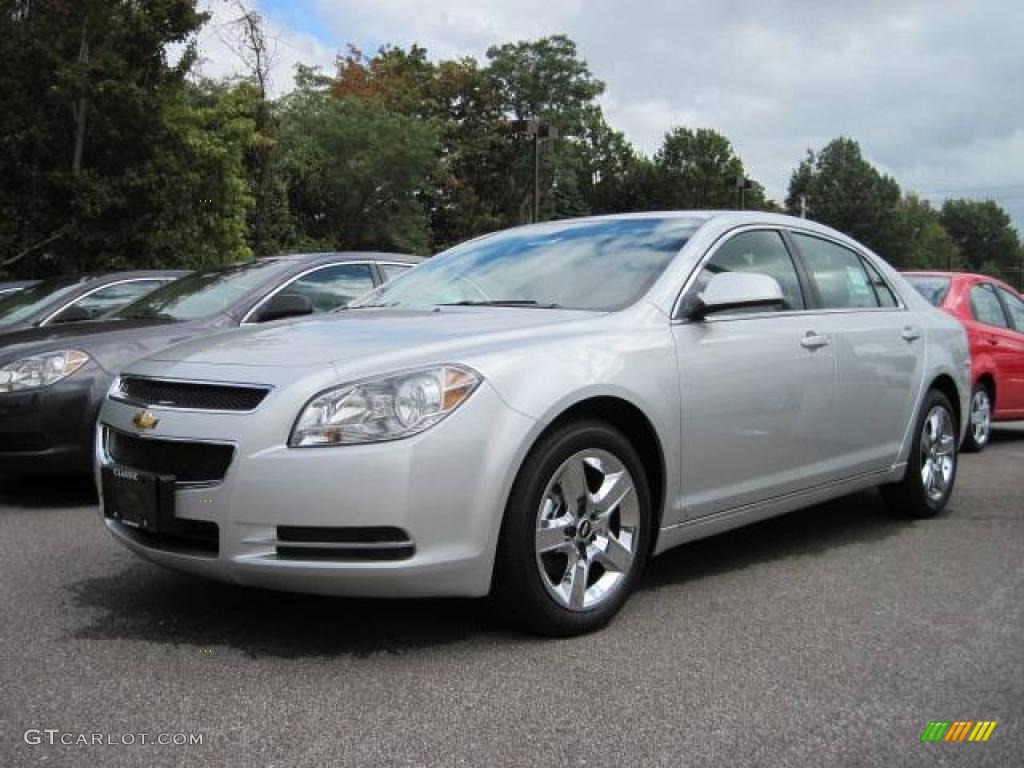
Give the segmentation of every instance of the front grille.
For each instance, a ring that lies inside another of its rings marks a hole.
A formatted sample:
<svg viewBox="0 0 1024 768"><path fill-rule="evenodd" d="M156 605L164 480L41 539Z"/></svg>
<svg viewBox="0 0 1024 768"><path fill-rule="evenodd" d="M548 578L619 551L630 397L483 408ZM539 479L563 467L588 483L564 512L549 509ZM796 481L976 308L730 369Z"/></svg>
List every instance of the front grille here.
<svg viewBox="0 0 1024 768"><path fill-rule="evenodd" d="M348 527L281 526L277 527L277 539L276 554L281 560L380 561L406 559L413 556L415 548L409 534L400 528L380 526Z"/></svg>
<svg viewBox="0 0 1024 768"><path fill-rule="evenodd" d="M233 458L234 446L202 442L174 441L151 438L140 438L108 428L106 432L106 452L115 463L131 468L163 475L173 475L178 482L193 483L217 482L223 479Z"/></svg>
<svg viewBox="0 0 1024 768"><path fill-rule="evenodd" d="M269 391L267 387L183 382L126 376L121 378L115 397L145 406L157 406L201 410L230 411L252 411L261 403Z"/></svg>

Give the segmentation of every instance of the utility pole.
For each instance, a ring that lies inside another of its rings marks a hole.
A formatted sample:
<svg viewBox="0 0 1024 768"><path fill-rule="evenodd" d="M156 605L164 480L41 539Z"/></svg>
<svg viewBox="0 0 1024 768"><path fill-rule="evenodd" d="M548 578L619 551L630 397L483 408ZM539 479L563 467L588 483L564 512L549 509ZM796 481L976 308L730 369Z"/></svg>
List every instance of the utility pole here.
<svg viewBox="0 0 1024 768"><path fill-rule="evenodd" d="M745 191L753 188L753 181L747 177L743 176L738 176L735 181L735 185L737 190L738 209L742 211L745 210Z"/></svg>
<svg viewBox="0 0 1024 768"><path fill-rule="evenodd" d="M799 200L800 198L800 218L805 219L807 218L807 208L806 195L801 194Z"/></svg>

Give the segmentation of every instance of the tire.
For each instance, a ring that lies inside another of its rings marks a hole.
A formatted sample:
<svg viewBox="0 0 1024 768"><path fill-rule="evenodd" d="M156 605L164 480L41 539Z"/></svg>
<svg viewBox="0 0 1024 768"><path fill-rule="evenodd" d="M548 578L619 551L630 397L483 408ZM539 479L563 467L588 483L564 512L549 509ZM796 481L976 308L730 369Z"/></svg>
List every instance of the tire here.
<svg viewBox="0 0 1024 768"><path fill-rule="evenodd" d="M653 518L649 487L641 460L630 442L617 430L601 421L581 420L561 426L545 436L533 447L519 472L511 490L500 533L491 598L492 609L498 619L521 629L543 635L565 637L589 633L606 625L625 603L645 565L650 548Z"/></svg>
<svg viewBox="0 0 1024 768"><path fill-rule="evenodd" d="M930 390L926 397L917 420L906 472L902 481L882 487L883 495L892 512L911 518L930 518L939 514L945 507L953 491L958 465L957 442L957 427L953 409L947 397L937 390ZM930 484L925 478L931 478Z"/></svg>
<svg viewBox="0 0 1024 768"><path fill-rule="evenodd" d="M964 452L978 453L982 451L990 441L992 424L991 418L992 406L992 400L991 393L984 384L980 383L973 388L970 403L970 418L962 448Z"/></svg>

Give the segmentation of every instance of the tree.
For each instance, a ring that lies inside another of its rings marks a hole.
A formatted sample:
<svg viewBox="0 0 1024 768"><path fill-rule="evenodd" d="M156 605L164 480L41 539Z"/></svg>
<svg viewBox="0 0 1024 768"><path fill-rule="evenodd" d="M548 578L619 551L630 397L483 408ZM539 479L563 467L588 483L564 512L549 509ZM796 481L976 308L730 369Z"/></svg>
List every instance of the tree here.
<svg viewBox="0 0 1024 768"><path fill-rule="evenodd" d="M426 213L421 201L422 191L432 166L437 144L437 131L428 123L388 112L377 104L354 98L337 98L311 78L304 80L297 91L284 98L280 105L280 132L283 148L282 163L290 209L296 224L296 246L328 249L365 248L426 253L429 243Z"/></svg>
<svg viewBox="0 0 1024 768"><path fill-rule="evenodd" d="M155 0L145 3L113 3L100 0L36 0L8 5L0 15L0 103L0 179L0 267L26 274L95 268L115 262L145 263L148 251L138 252L138 212L153 210L174 195L175 183L165 177L160 184L142 176L142 169L154 167L163 142L174 139L166 121L166 104L180 98L195 52L189 47L178 64L171 67L165 55L167 44L185 42L205 20L191 0Z"/></svg>
<svg viewBox="0 0 1024 768"><path fill-rule="evenodd" d="M810 151L791 176L786 205L788 212L799 215L801 196L806 202L808 217L833 227L859 240L884 256L891 250L894 212L900 200L900 188L893 178L882 174L863 158L859 144L851 139L840 137L829 143L816 154Z"/></svg>
<svg viewBox="0 0 1024 768"><path fill-rule="evenodd" d="M745 169L727 137L711 129L692 129L676 127L666 134L661 147L655 155L654 164L657 177L654 196L658 207L682 209L740 208L740 190L738 185L746 179ZM754 182L749 190L744 190L743 207L757 209L766 207L763 186Z"/></svg>
<svg viewBox="0 0 1024 768"><path fill-rule="evenodd" d="M1008 276L1017 268L1016 259L1021 247L1019 238L1006 211L993 201L978 201L962 199L946 200L941 208L940 221L958 247L972 270Z"/></svg>
<svg viewBox="0 0 1024 768"><path fill-rule="evenodd" d="M939 214L928 201L909 193L900 202L893 213L893 221L888 250L884 256L899 269L938 269L943 270L964 268L965 264L958 247L941 223Z"/></svg>

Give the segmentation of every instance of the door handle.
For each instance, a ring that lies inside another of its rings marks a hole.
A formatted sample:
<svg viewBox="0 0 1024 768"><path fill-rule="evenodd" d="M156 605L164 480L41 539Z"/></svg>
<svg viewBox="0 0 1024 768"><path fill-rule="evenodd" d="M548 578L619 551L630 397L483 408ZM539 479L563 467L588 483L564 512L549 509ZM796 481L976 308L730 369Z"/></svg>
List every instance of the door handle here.
<svg viewBox="0 0 1024 768"><path fill-rule="evenodd" d="M808 331L801 340L801 346L807 349L812 350L828 346L831 343L828 337L813 331Z"/></svg>
<svg viewBox="0 0 1024 768"><path fill-rule="evenodd" d="M901 331L901 338L908 342L912 342L919 339L921 337L921 333L918 329L908 326Z"/></svg>

